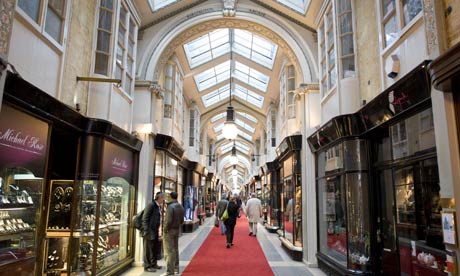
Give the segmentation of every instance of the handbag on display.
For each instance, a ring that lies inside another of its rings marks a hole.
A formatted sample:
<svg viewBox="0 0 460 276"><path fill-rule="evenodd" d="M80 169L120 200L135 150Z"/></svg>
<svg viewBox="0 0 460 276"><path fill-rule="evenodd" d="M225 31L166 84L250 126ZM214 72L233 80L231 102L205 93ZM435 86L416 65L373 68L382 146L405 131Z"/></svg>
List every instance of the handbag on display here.
<svg viewBox="0 0 460 276"><path fill-rule="evenodd" d="M226 221L228 218L228 201L225 209L221 217L221 219L222 221Z"/></svg>

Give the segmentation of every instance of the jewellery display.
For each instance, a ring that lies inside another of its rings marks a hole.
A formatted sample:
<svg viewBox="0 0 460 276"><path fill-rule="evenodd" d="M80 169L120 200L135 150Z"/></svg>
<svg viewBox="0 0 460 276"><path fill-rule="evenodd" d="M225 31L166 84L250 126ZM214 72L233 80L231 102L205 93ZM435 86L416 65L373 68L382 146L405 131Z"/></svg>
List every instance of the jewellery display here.
<svg viewBox="0 0 460 276"><path fill-rule="evenodd" d="M71 207L73 196L73 181L53 181L51 188L50 206L48 220L48 230L59 231L67 231L70 229L71 211Z"/></svg>
<svg viewBox="0 0 460 276"><path fill-rule="evenodd" d="M0 266L7 264L12 267L21 267L24 274L31 275L33 268L23 264L28 259L35 258L35 254L40 251L37 247L37 226L39 221L41 221L41 207L43 188L43 179L34 176L29 172L24 169L14 168L0 168L0 253ZM32 177L28 178L29 174Z"/></svg>

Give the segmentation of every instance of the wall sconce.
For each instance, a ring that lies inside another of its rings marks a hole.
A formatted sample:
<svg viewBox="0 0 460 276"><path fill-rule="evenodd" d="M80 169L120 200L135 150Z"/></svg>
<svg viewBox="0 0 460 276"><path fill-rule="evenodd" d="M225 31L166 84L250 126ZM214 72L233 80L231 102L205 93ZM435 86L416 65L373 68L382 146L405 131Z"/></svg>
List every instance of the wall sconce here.
<svg viewBox="0 0 460 276"><path fill-rule="evenodd" d="M260 157L260 155L252 154L251 157L251 161L255 162L253 161L255 161L255 157Z"/></svg>
<svg viewBox="0 0 460 276"><path fill-rule="evenodd" d="M210 158L209 159L208 166L211 166L213 162L217 161L216 160L216 156L213 154L211 155L205 155Z"/></svg>

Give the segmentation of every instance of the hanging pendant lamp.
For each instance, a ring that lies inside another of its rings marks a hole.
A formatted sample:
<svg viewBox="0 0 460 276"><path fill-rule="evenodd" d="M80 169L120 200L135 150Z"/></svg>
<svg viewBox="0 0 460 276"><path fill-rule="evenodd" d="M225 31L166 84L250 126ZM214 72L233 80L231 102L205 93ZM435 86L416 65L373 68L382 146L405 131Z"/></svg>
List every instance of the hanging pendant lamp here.
<svg viewBox="0 0 460 276"><path fill-rule="evenodd" d="M224 126L222 130L222 135L223 133L224 138L228 139L233 140L235 139L238 133L238 129L235 123L234 114L234 109L231 104L232 91L233 87L233 82L232 84L233 79L232 74L233 70L232 49L232 42L230 45L230 78L229 83L230 81L229 94L229 106L227 107L226 120L224 123Z"/></svg>
<svg viewBox="0 0 460 276"><path fill-rule="evenodd" d="M231 151L230 162L233 166L234 165L238 164L238 158L236 154L236 150L235 141Z"/></svg>

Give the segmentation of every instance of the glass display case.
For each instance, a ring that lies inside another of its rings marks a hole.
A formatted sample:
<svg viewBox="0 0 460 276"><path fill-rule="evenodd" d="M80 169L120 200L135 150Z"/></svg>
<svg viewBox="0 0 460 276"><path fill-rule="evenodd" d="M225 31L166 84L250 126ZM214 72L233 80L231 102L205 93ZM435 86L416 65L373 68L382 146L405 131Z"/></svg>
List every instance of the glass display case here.
<svg viewBox="0 0 460 276"><path fill-rule="evenodd" d="M96 274L110 268L130 256L132 252L131 243L132 237L130 233L128 224L129 218L132 214L134 198L134 187L128 183L125 179L118 177L114 177L102 182L89 180L80 181L76 197L76 211L72 236L72 241L73 253L71 262L72 264L71 275L93 275L92 272L95 269Z"/></svg>
<svg viewBox="0 0 460 276"><path fill-rule="evenodd" d="M318 170L319 174L318 187L318 201L319 213L323 215L318 218L319 226L319 239L320 253L344 268L356 271L369 272L372 268L372 261L371 240L369 191L367 167L366 141L354 139L340 143L321 152L318 156Z"/></svg>
<svg viewBox="0 0 460 276"><path fill-rule="evenodd" d="M34 272L34 264L36 255L39 250L38 243L37 230L40 226L42 211L43 179L35 177L30 171L22 168L5 168L0 170L0 267L13 263L17 263L21 265L23 271L28 272L31 276Z"/></svg>

